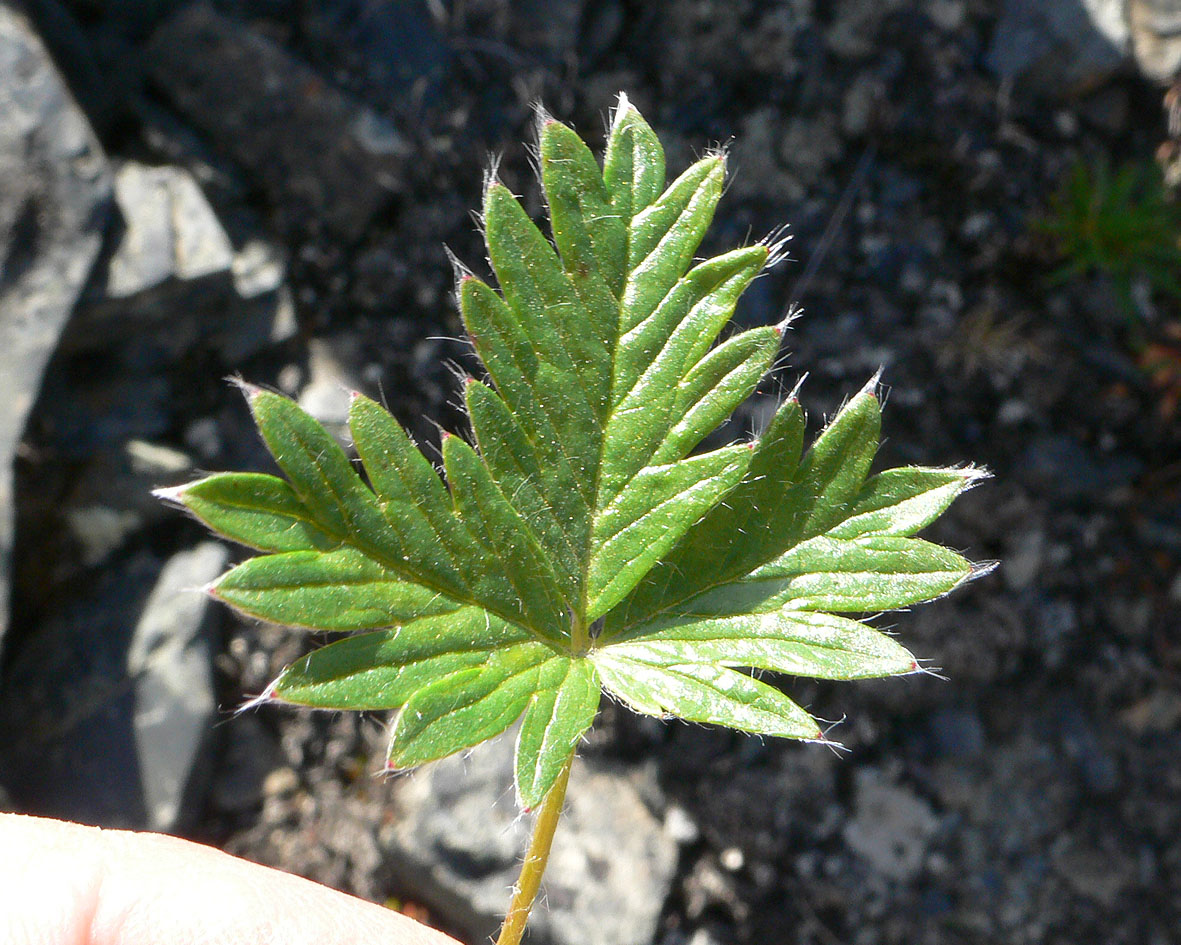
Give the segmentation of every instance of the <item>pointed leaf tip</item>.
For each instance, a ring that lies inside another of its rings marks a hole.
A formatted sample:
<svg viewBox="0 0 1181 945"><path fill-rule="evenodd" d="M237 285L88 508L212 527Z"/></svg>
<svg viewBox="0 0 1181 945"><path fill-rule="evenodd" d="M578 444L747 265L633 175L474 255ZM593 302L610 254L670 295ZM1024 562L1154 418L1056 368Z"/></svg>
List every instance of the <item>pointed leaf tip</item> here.
<svg viewBox="0 0 1181 945"><path fill-rule="evenodd" d="M260 395L265 393L265 389L260 386L244 380L240 377L232 377L228 380L233 386L237 387L248 401L253 402Z"/></svg>
<svg viewBox="0 0 1181 945"><path fill-rule="evenodd" d="M262 692L252 698L245 701L235 710L234 715L236 716L276 700L275 696L277 681L267 686Z"/></svg>
<svg viewBox="0 0 1181 945"><path fill-rule="evenodd" d="M964 582L974 581L991 573L1000 566L999 560L988 560L980 562L970 562L970 572Z"/></svg>
<svg viewBox="0 0 1181 945"><path fill-rule="evenodd" d="M168 487L159 487L151 490L151 495L159 500L175 504L183 504L183 498L186 490L189 484L181 484L183 485Z"/></svg>

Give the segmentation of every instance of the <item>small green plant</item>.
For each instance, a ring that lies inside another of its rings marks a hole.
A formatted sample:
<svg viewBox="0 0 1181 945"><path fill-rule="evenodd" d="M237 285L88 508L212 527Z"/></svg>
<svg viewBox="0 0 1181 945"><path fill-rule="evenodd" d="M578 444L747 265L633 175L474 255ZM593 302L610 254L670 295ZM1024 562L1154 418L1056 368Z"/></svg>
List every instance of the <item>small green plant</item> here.
<svg viewBox="0 0 1181 945"><path fill-rule="evenodd" d="M1134 289L1136 282L1142 280L1153 294L1181 300L1181 283L1176 275L1181 267L1181 211L1168 197L1159 168L1153 163L1129 164L1113 172L1106 163L1077 163L1050 201L1047 215L1034 223L1036 229L1050 237L1063 264L1050 275L1054 283L1097 273L1109 277L1127 317L1134 317L1138 311Z"/></svg>
<svg viewBox="0 0 1181 945"><path fill-rule="evenodd" d="M666 186L663 148L640 114L621 95L601 168L574 131L546 117L540 121L540 170L551 221L552 245L501 182L488 180L482 220L499 291L465 271L457 279L463 323L489 377L467 379L464 395L475 443L445 434L441 447L445 481L383 407L356 394L349 423L361 470L318 423L281 395L246 387L255 422L284 477L223 473L163 493L222 535L263 552L219 578L210 592L247 615L282 624L354 634L316 650L286 669L259 699L327 709L397 710L389 742L388 767L405 769L474 746L518 723L514 776L520 804L537 812L533 837L499 943L519 942L545 865L576 747L596 716L602 690L638 712L802 740L825 740L816 719L750 669L840 680L916 672L919 665L901 643L849 615L891 611L941 596L979 572L963 556L914 536L982 475L976 469L895 468L869 476L881 432L875 379L845 405L806 452L804 413L794 396L785 399L762 434L750 442L694 453L773 367L784 326L755 327L717 343L740 294L777 256L775 245L757 244L694 264L694 255L722 193L726 159L711 153Z"/></svg>

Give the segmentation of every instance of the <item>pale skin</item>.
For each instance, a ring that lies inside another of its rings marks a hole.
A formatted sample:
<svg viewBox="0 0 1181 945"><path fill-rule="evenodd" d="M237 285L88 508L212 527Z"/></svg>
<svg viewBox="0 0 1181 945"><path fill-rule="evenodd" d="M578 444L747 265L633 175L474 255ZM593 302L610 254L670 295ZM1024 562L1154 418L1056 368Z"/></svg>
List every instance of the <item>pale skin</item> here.
<svg viewBox="0 0 1181 945"><path fill-rule="evenodd" d="M101 829L34 817L0 813L0 940L8 945L371 945L458 945L455 940L399 914L298 877L254 864L204 846L164 835Z"/></svg>

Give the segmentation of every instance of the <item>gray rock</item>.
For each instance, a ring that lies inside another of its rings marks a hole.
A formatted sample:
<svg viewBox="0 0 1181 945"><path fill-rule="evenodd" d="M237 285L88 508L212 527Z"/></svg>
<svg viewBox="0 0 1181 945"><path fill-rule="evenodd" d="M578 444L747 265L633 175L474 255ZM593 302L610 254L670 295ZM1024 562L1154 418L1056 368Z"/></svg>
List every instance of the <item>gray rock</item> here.
<svg viewBox="0 0 1181 945"><path fill-rule="evenodd" d="M1149 78L1159 82L1171 82L1181 71L1181 0L1128 0L1127 17L1130 29L1133 54L1140 71Z"/></svg>
<svg viewBox="0 0 1181 945"><path fill-rule="evenodd" d="M1047 561L1047 539L1044 527L1037 523L1032 523L1028 529L1013 532L1006 536L1006 553L1000 570L1001 578L1010 589L1017 591L1027 590L1035 584Z"/></svg>
<svg viewBox="0 0 1181 945"><path fill-rule="evenodd" d="M312 339L308 346L308 377L298 396L299 405L328 428L343 443L351 442L347 425L351 401L351 392L362 387L354 367L362 354L354 340L346 337L331 339Z"/></svg>
<svg viewBox="0 0 1181 945"><path fill-rule="evenodd" d="M355 239L398 187L400 162L408 150L402 138L387 122L341 93L316 72L249 28L200 3L183 8L157 30L146 50L148 72L173 105L264 188L284 222L300 230L318 222L336 235Z"/></svg>
<svg viewBox="0 0 1181 945"><path fill-rule="evenodd" d="M134 733L146 813L146 825L153 830L170 831L188 822L192 813L183 806L194 791L194 782L204 776L205 755L216 711L212 673L212 651L209 630L211 601L200 589L220 575L228 563L228 548L217 542L204 542L189 550L179 552L165 564L138 618L127 656L127 672L135 687Z"/></svg>
<svg viewBox="0 0 1181 945"><path fill-rule="evenodd" d="M194 180L185 170L173 167L149 167L130 161L116 170L115 191L123 226L62 343L65 353L122 347L125 340L141 337L151 328L154 341L173 357L192 349L201 329L192 312L224 312L232 296L232 247Z"/></svg>
<svg viewBox="0 0 1181 945"><path fill-rule="evenodd" d="M196 182L188 172L176 167L151 167L128 161L118 171L115 179L116 197L126 225L126 232L109 264L104 294L110 299L119 299L142 293L171 280L186 282L208 276L228 274L233 258L233 248Z"/></svg>
<svg viewBox="0 0 1181 945"><path fill-rule="evenodd" d="M8 575L13 536L12 460L29 412L38 395L42 373L100 249L110 201L110 188L105 159L92 133L26 18L7 4L0 7L0 402L5 406L0 412L0 642L8 623Z"/></svg>
<svg viewBox="0 0 1181 945"><path fill-rule="evenodd" d="M397 819L382 832L381 841L393 869L412 892L433 905L477 941L495 932L509 899L530 834L531 822L516 809L512 784L512 737L505 736L463 757L454 757L417 772L398 784L394 801ZM626 776L580 758L572 771L566 810L557 831L543 890L530 921L531 941L561 945L646 945L652 941L677 862L677 844L643 801L635 783Z"/></svg>
<svg viewBox="0 0 1181 945"><path fill-rule="evenodd" d="M922 867L927 846L938 825L938 820L927 803L903 787L889 783L874 769L865 769L856 773L855 814L844 829L844 838L849 847L861 856L874 870L888 879L903 882L913 879Z"/></svg>
<svg viewBox="0 0 1181 945"><path fill-rule="evenodd" d="M282 252L276 245L254 238L244 244L235 254L231 268L236 297L232 313L224 318L218 332L218 349L225 363L233 365L265 348L291 339L298 331L294 301L287 279L287 262Z"/></svg>
<svg viewBox="0 0 1181 945"><path fill-rule="evenodd" d="M198 589L223 570L229 555L223 546L210 542L179 553L163 565L148 554L135 556L102 572L102 577L36 630L15 656L0 705L0 778L18 806L25 811L108 826L174 830L190 824L204 786L215 705L212 684L210 622L219 612Z"/></svg>
<svg viewBox="0 0 1181 945"><path fill-rule="evenodd" d="M1124 900L1124 896L1135 883L1135 864L1114 850L1100 848L1079 837L1064 836L1054 847L1052 861L1054 868L1076 894L1087 899L1108 910L1115 908ZM1101 844L1104 838L1098 838Z"/></svg>
<svg viewBox="0 0 1181 945"><path fill-rule="evenodd" d="M1105 81L1124 64L1129 47L1129 36L1123 8L1125 0L1006 0L987 57L987 65L999 76L1013 81L1018 92L1053 99L1068 97L1094 89Z"/></svg>
<svg viewBox="0 0 1181 945"><path fill-rule="evenodd" d="M138 358L139 373L154 362L188 356L198 343L214 346L230 366L260 349L290 337L295 332L294 309L285 283L286 265L280 254L268 244L255 240L236 251L193 175L183 168L126 162L115 173L115 193L123 224L62 341L62 351L69 356L120 346L119 356ZM142 349L153 351L146 365Z"/></svg>

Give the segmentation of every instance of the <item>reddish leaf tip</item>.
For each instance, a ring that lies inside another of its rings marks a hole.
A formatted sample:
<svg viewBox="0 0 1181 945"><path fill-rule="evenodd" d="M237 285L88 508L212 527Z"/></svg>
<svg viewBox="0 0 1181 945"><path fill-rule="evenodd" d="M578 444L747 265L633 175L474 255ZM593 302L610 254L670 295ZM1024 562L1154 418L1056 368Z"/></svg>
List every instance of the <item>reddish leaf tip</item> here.
<svg viewBox="0 0 1181 945"><path fill-rule="evenodd" d="M169 487L160 487L152 490L151 493L154 497L163 501L182 505L185 491L188 486L184 485Z"/></svg>
<svg viewBox="0 0 1181 945"><path fill-rule="evenodd" d="M234 714L239 715L245 712L270 702L274 700L277 687L277 680L266 687L261 693L245 702L236 709Z"/></svg>

